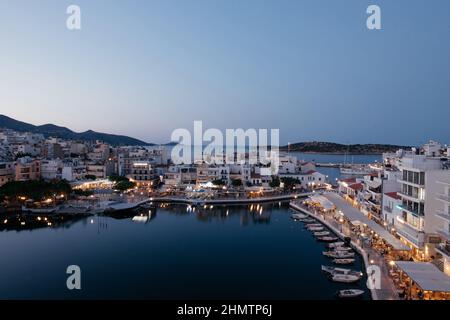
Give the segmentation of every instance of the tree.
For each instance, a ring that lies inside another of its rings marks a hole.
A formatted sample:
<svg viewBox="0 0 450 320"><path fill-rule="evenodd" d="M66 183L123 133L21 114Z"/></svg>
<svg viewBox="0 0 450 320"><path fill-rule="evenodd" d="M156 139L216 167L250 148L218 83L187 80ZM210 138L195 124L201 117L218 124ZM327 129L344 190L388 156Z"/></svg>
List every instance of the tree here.
<svg viewBox="0 0 450 320"><path fill-rule="evenodd" d="M213 180L212 183L213 184L217 186L221 186L225 185L225 182L221 179L215 179L217 180Z"/></svg>
<svg viewBox="0 0 450 320"><path fill-rule="evenodd" d="M35 201L41 201L50 198L52 198L56 195L61 195L68 196L72 191L70 184L65 180L53 180L51 181L38 180L34 181L15 181L9 182L4 185L0 189L0 199L12 201L16 201L18 198L31 199Z"/></svg>
<svg viewBox="0 0 450 320"><path fill-rule="evenodd" d="M278 177L274 176L273 178L272 176L272 180L269 184L270 187L275 188L279 187L280 185L280 179Z"/></svg>
<svg viewBox="0 0 450 320"><path fill-rule="evenodd" d="M85 175L85 179L90 180L95 180L98 178L94 175Z"/></svg>
<svg viewBox="0 0 450 320"><path fill-rule="evenodd" d="M126 182L125 180L123 181L117 182L114 186L114 188L121 191L125 191L134 188L136 185L137 184L128 180Z"/></svg>
<svg viewBox="0 0 450 320"><path fill-rule="evenodd" d="M300 182L297 178L287 177L283 177L282 179L281 177L281 182L283 182L285 191L286 190L292 190L295 186L295 185L300 183Z"/></svg>
<svg viewBox="0 0 450 320"><path fill-rule="evenodd" d="M112 175L108 177L109 180L113 182L118 182L125 181L129 181L129 179L123 176L116 175Z"/></svg>
<svg viewBox="0 0 450 320"><path fill-rule="evenodd" d="M243 186L242 185L242 180L240 179L236 179L232 180L232 186L237 187Z"/></svg>

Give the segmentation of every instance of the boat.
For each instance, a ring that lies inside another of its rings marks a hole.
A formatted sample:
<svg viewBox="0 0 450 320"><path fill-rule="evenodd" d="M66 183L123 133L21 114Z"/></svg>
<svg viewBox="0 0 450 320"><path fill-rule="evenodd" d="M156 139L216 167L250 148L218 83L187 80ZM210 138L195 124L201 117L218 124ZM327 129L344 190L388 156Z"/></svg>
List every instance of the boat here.
<svg viewBox="0 0 450 320"><path fill-rule="evenodd" d="M333 263L340 265L346 265L353 264L355 261L355 259L349 259L337 258L339 259L335 259L334 258Z"/></svg>
<svg viewBox="0 0 450 320"><path fill-rule="evenodd" d="M334 251L345 251L343 252L347 251L351 251L354 250L350 247L334 247L334 249L333 247Z"/></svg>
<svg viewBox="0 0 450 320"><path fill-rule="evenodd" d="M375 172L370 167L362 165L352 165L348 167L341 167L340 170L341 174L348 175L364 175L369 174Z"/></svg>
<svg viewBox="0 0 450 320"><path fill-rule="evenodd" d="M312 231L323 231L324 229L324 227L309 227L311 228L307 228L307 230Z"/></svg>
<svg viewBox="0 0 450 320"><path fill-rule="evenodd" d="M346 244L343 242L336 242L328 244L328 248L332 249L331 248L341 247Z"/></svg>
<svg viewBox="0 0 450 320"><path fill-rule="evenodd" d="M314 232L314 236L319 237L327 236L331 233L327 231L320 231L318 232Z"/></svg>
<svg viewBox="0 0 450 320"><path fill-rule="evenodd" d="M357 275L339 274L333 274L331 278L332 281L346 283L353 283L359 281L361 278L362 277Z"/></svg>
<svg viewBox="0 0 450 320"><path fill-rule="evenodd" d="M50 214L55 212L60 207L42 208L28 208L24 206L21 207L22 212L27 212L35 214Z"/></svg>
<svg viewBox="0 0 450 320"><path fill-rule="evenodd" d="M292 218L296 220L303 219L308 217L308 215L299 213L295 213L291 215Z"/></svg>
<svg viewBox="0 0 450 320"><path fill-rule="evenodd" d="M357 271L349 269L334 267L330 266L326 266L322 265L321 267L322 271L331 275L340 274L348 274L353 275L362 276L362 273L359 271Z"/></svg>
<svg viewBox="0 0 450 320"><path fill-rule="evenodd" d="M352 252L334 251L326 251L322 254L328 257L335 258L351 258L355 256L356 255Z"/></svg>
<svg viewBox="0 0 450 320"><path fill-rule="evenodd" d="M317 237L317 240L323 242L334 242L338 240L338 238L337 237L329 236L324 236L322 237Z"/></svg>
<svg viewBox="0 0 450 320"><path fill-rule="evenodd" d="M323 225L319 223L310 223L305 225L306 228L313 227L322 227Z"/></svg>
<svg viewBox="0 0 450 320"><path fill-rule="evenodd" d="M316 221L315 219L311 218L306 218L302 219L297 219L299 220L306 223L311 223Z"/></svg>
<svg viewBox="0 0 450 320"><path fill-rule="evenodd" d="M364 293L364 291L363 290L353 289L348 289L346 290L342 290L338 291L338 297L341 298L354 298L362 296Z"/></svg>

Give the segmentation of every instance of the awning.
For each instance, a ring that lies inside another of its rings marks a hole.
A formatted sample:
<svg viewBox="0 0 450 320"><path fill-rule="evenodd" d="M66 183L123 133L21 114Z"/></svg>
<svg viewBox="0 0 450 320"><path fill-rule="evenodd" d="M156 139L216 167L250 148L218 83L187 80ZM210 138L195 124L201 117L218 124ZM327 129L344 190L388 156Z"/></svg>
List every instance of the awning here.
<svg viewBox="0 0 450 320"><path fill-rule="evenodd" d="M317 203L319 203L321 207L325 210L331 210L335 208L334 204L326 198L324 196L318 195L314 195L309 197L310 201Z"/></svg>
<svg viewBox="0 0 450 320"><path fill-rule="evenodd" d="M411 279L413 281L424 291L445 292L450 293L450 277L444 273L439 270L436 266L431 263L420 262L400 261L395 261L397 267L407 274Z"/></svg>
<svg viewBox="0 0 450 320"><path fill-rule="evenodd" d="M403 251L409 251L412 249L406 245L396 238L384 228L378 224L374 221L370 219L357 209L353 207L342 198L338 195L334 193L327 193L323 195L325 197L335 205L337 209L341 211L344 215L349 220L353 223L353 221L361 223L365 225L372 230L382 238L390 245L392 246L394 250Z"/></svg>

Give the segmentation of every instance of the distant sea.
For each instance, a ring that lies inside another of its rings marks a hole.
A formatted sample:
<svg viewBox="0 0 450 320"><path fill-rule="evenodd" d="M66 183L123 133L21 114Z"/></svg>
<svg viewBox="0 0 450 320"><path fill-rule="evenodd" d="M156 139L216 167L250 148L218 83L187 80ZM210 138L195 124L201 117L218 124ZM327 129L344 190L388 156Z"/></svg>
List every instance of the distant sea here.
<svg viewBox="0 0 450 320"><path fill-rule="evenodd" d="M374 154L365 155L333 154L311 153L294 152L290 152L289 154L296 157L300 160L311 161L317 163L345 163L364 164L368 164L382 161L382 154L378 155ZM336 179L350 177L345 175L341 175L339 168L334 168L318 167L316 170L328 176L328 182L335 183ZM170 152L174 146L166 146ZM191 152L193 153L193 149Z"/></svg>

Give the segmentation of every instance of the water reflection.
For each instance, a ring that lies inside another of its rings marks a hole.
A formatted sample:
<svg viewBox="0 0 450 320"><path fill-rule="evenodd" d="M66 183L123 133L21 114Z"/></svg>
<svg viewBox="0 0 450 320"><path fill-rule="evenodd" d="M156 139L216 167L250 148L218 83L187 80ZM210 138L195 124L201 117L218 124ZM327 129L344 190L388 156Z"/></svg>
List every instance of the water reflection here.
<svg viewBox="0 0 450 320"><path fill-rule="evenodd" d="M112 218L115 220L129 220L136 223L147 224L156 219L158 210L162 209L166 214L179 216L190 215L194 215L197 221L210 223L214 221L225 221L233 217L239 216L240 225L244 226L250 223L255 224L270 224L273 210L288 206L287 202L241 205L216 205L196 206L179 204L161 203L143 207L133 210L106 213L93 216L42 215L18 213L0 216L0 231L16 231L16 232L47 228L69 228L78 221L82 221L85 224L92 224L97 222L99 229L107 229L107 218Z"/></svg>

